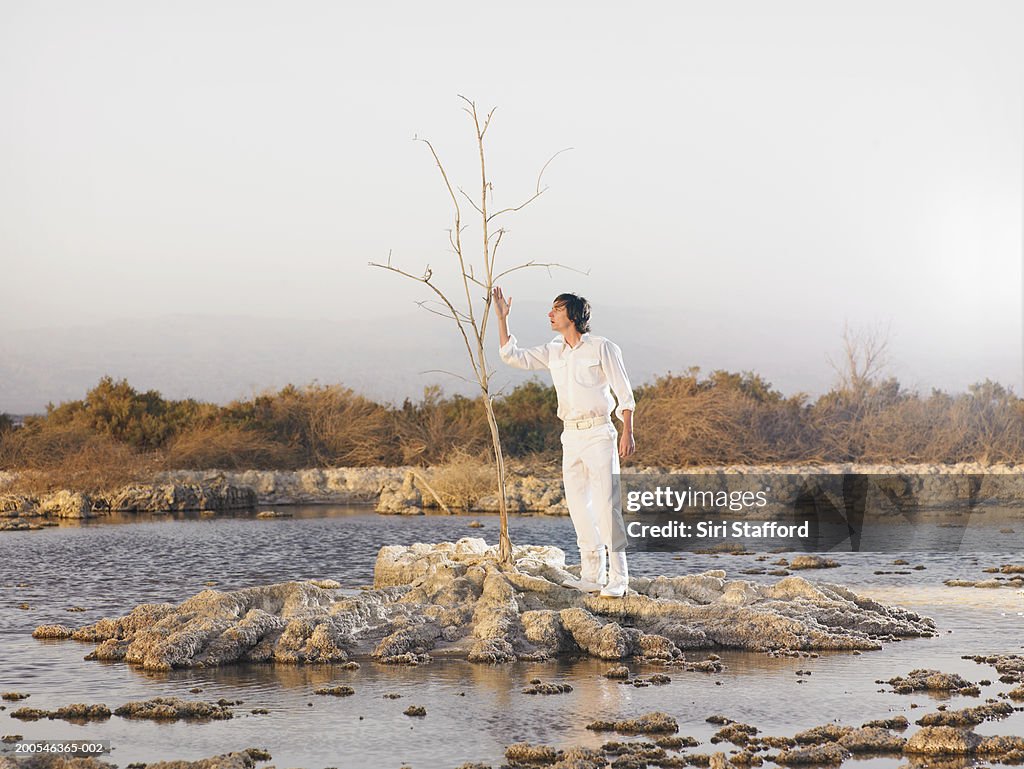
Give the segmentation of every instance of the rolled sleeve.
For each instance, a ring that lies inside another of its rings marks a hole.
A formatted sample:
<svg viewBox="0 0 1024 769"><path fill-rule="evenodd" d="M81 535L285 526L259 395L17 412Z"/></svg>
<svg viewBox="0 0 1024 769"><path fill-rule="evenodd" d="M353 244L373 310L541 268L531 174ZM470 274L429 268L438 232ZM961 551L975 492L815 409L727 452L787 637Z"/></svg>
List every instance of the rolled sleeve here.
<svg viewBox="0 0 1024 769"><path fill-rule="evenodd" d="M510 334L508 341L499 348L499 354L503 362L513 367L529 370L548 369L548 350L547 345L528 348L519 348L515 336Z"/></svg>
<svg viewBox="0 0 1024 769"><path fill-rule="evenodd" d="M624 365L620 348L612 342L608 342L601 347L601 360L604 371L617 402L615 413L620 421L624 421L623 412L627 410L635 411L635 401L630 383Z"/></svg>

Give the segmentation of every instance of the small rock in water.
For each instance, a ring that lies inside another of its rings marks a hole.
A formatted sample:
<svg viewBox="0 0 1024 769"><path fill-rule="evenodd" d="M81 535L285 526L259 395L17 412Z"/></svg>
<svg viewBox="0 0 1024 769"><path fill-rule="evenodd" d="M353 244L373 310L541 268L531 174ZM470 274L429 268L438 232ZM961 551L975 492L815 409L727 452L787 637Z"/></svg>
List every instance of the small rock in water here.
<svg viewBox="0 0 1024 769"><path fill-rule="evenodd" d="M333 687L322 687L314 690L314 693L318 695L325 695L341 697L344 696L349 696L355 694L354 690L350 687L342 685L338 685Z"/></svg>
<svg viewBox="0 0 1024 769"><path fill-rule="evenodd" d="M531 682L533 685L521 691L525 694L543 694L547 695L570 692L574 689L569 684L545 683L539 681Z"/></svg>
<svg viewBox="0 0 1024 769"><path fill-rule="evenodd" d="M957 674L950 674L928 669L914 669L904 677L896 677L880 683L887 683L891 685L895 693L903 694L918 691L945 691L970 696L980 696L980 690L977 686L967 681Z"/></svg>
<svg viewBox="0 0 1024 769"><path fill-rule="evenodd" d="M177 720L208 719L223 720L232 718L233 714L229 708L223 705L196 701L189 701L173 697L157 697L149 700L129 702L115 709L114 714L127 718L159 720Z"/></svg>
<svg viewBox="0 0 1024 769"><path fill-rule="evenodd" d="M293 513L286 511L268 510L257 513L256 518L261 519L284 518L293 516Z"/></svg>
<svg viewBox="0 0 1024 769"><path fill-rule="evenodd" d="M662 712L651 712L636 718L617 721L595 721L586 726L587 730L600 731L615 731L625 733L674 733L678 731L678 723L674 718Z"/></svg>
<svg viewBox="0 0 1024 769"><path fill-rule="evenodd" d="M818 569L835 568L841 565L835 560L816 555L800 555L793 558L789 566L790 570Z"/></svg>

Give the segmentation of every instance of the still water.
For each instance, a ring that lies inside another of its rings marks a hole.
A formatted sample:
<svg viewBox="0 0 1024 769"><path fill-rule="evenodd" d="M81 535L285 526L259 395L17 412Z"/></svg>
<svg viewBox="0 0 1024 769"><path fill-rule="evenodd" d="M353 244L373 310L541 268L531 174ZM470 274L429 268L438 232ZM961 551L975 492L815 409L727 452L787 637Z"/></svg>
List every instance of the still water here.
<svg viewBox="0 0 1024 769"><path fill-rule="evenodd" d="M907 566L894 566L895 553L832 553L840 568L799 573L813 582L836 582L889 604L900 604L936 619L938 636L894 643L879 652L823 654L815 659L775 659L749 652L720 652L727 669L718 675L671 670L671 684L637 689L602 677L612 663L592 660L486 666L441 658L421 667L383 666L364 659L356 672L332 666L241 665L218 669L145 672L123 664L84 661L93 644L31 639L33 627L49 622L78 626L125 613L142 602L178 602L208 587L227 590L294 579L332 578L350 592L372 583L374 558L381 545L449 541L470 535L497 542L497 516L380 516L357 507L291 507L292 518L257 520L250 512L207 519L188 513L169 516L115 516L35 531L0 533L0 691L21 690L32 697L0 711L0 735L21 734L27 739L108 739L114 749L106 759L123 767L135 761L200 758L253 746L269 750L277 767L413 767L417 769L456 767L467 760L502 765L504 746L517 741L596 747L615 736L585 730L594 719L626 718L661 709L678 719L681 733L702 741L692 752L712 752L733 747L707 743L717 728L704 720L714 713L754 725L766 734L785 735L831 721L854 725L903 713L911 723L943 702L954 708L972 706L1013 686L999 683L995 669L959 658L964 654L1024 653L1024 602L1018 589L949 588L941 583L948 578L982 579L984 566L1024 562L1019 533L1008 533L1006 521L971 524L975 537L1004 542L1003 552L906 552ZM118 704L157 696L241 700L231 721L160 723L118 718L82 726L58 721L23 722L9 717L20 706L52 709L75 702ZM779 577L741 574L740 570L767 564L750 555L636 553L629 558L632 575L680 574L725 568L730 577L770 583ZM895 694L876 682L923 667L958 673L973 682L990 679L980 698ZM574 563L574 532L567 517L515 516L510 524L515 544L553 544L566 550ZM1024 734L1024 712L976 727L979 734ZM574 691L550 696L523 694L530 678L571 683ZM356 694L342 698L316 696L313 689L328 684L352 685ZM854 761L856 767L896 767L906 762L896 757ZM424 705L426 718L404 716L408 705ZM634 673L647 675L661 668L629 665Z"/></svg>

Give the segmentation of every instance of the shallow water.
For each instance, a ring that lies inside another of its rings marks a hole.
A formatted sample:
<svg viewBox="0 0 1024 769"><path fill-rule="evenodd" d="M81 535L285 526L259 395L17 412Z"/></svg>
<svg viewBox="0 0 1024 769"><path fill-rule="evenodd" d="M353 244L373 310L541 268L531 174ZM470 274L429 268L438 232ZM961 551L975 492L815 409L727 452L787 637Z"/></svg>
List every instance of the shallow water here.
<svg viewBox="0 0 1024 769"><path fill-rule="evenodd" d="M191 513L152 517L128 515L0 535L0 691L20 690L32 696L0 712L0 733L42 739L107 739L114 748L108 759L118 764L171 758L194 759L257 745L269 751L278 767L455 767L467 760L501 765L505 746L515 741L596 747L618 736L585 730L591 720L631 717L660 709L679 719L680 732L704 743L692 752L713 752L733 746L707 743L718 727L704 721L714 712L758 727L764 734L785 735L833 720L852 725L903 713L912 722L942 702L953 708L972 706L1013 686L998 683L995 669L959 658L964 654L1023 653L1024 602L1018 589L946 588L941 581L953 577L982 579L984 566L1024 562L1024 553L905 553L909 566L893 566L898 554L831 553L840 568L799 573L813 582L839 582L885 603L904 605L936 619L939 635L890 644L879 652L823 654L817 659L775 659L749 652L721 652L728 669L719 675L668 670L672 684L635 689L602 677L612 663L593 660L487 666L442 658L421 667L383 666L365 659L357 672L330 666L239 665L220 669L144 672L123 664L83 661L92 644L31 639L34 626L57 622L78 626L125 613L144 601L178 602L213 583L222 591L292 579L333 578L349 591L372 583L373 562L380 545L453 540L469 535L497 541L497 516L378 516L363 508L295 507L292 518L257 520L249 513L207 519ZM23 722L9 717L20 706L54 708L74 702L119 704L155 696L243 700L231 721L162 724L116 718L80 726L60 721ZM679 574L724 568L731 577L771 583L779 577L740 574L740 569L768 565L749 555L638 553L630 557L631 574ZM877 683L921 666L959 673L971 681L993 680L979 698L893 694ZM515 516L510 524L515 544L553 544L574 553L574 534L568 517ZM528 696L521 691L533 677L572 683L572 693ZM1024 734L1024 714L976 727L981 734ZM357 692L345 699L313 695L314 688L330 683L350 684ZM1019 538L997 532L1006 523L971 523L978 537ZM905 763L898 757L857 760L855 767L893 767ZM411 703L427 707L424 719L402 715ZM632 671L646 675L663 669L630 664ZM267 715L250 714L252 708L267 708ZM906 569L910 574L873 573ZM475 518L484 528L469 528Z"/></svg>

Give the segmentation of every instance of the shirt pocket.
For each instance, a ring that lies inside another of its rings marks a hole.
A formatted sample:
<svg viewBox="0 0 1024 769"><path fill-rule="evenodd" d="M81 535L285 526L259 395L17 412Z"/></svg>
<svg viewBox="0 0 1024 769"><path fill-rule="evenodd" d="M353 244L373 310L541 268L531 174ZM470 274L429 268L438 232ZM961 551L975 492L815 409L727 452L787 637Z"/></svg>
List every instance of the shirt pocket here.
<svg viewBox="0 0 1024 769"><path fill-rule="evenodd" d="M553 360L549 362L549 368L552 378L556 390L564 387L567 382L568 374L567 362L564 360Z"/></svg>
<svg viewBox="0 0 1024 769"><path fill-rule="evenodd" d="M585 387L594 387L603 383L603 376L600 364L600 360L595 358L582 358L575 361L574 370L575 379L578 384Z"/></svg>

